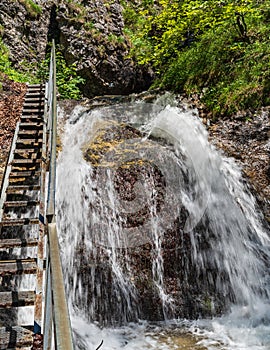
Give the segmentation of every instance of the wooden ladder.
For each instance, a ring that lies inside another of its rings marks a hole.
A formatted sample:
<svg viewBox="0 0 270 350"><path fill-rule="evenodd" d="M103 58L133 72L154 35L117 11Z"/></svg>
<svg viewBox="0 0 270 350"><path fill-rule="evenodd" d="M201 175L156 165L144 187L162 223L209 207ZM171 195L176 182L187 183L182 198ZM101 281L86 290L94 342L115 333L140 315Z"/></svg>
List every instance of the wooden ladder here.
<svg viewBox="0 0 270 350"><path fill-rule="evenodd" d="M44 85L29 85L27 91L20 121L17 125L2 186L0 208L0 323L0 349L31 349L33 345L34 334L41 334L43 286L44 258L44 202L46 167L46 126L44 122Z"/></svg>

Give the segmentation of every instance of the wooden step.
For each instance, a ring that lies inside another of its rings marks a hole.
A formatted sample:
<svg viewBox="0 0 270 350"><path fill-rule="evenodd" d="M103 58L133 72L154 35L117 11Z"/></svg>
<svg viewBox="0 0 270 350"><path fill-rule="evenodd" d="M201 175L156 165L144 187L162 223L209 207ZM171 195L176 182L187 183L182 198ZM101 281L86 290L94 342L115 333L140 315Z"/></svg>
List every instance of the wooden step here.
<svg viewBox="0 0 270 350"><path fill-rule="evenodd" d="M27 191L35 191L40 190L40 185L13 185L8 187L6 191L7 194L16 194Z"/></svg>
<svg viewBox="0 0 270 350"><path fill-rule="evenodd" d="M5 208L22 207L35 206L39 205L39 201L34 200L31 200L27 201L6 201L4 202L4 206Z"/></svg>
<svg viewBox="0 0 270 350"><path fill-rule="evenodd" d="M31 258L27 259L7 260L1 260L0 263L0 276L12 275L31 274L35 274L37 270L37 268L36 259L32 259Z"/></svg>
<svg viewBox="0 0 270 350"><path fill-rule="evenodd" d="M0 227L11 226L17 226L30 225L39 224L39 219L37 218L22 218L20 219L10 219L2 220L0 223Z"/></svg>
<svg viewBox="0 0 270 350"><path fill-rule="evenodd" d="M22 291L14 292L16 291L11 291L9 292L0 292L0 307L3 308L17 307L34 305L35 301L35 291Z"/></svg>
<svg viewBox="0 0 270 350"><path fill-rule="evenodd" d="M36 177L40 176L41 172L40 170L32 170L30 171L12 171L10 174L10 178L23 177ZM27 185L30 186L32 185Z"/></svg>
<svg viewBox="0 0 270 350"><path fill-rule="evenodd" d="M33 345L33 332L30 330L24 327L18 326L14 326L12 327L1 327L0 330L0 350L9 349L20 349L23 347L25 347Z"/></svg>
<svg viewBox="0 0 270 350"><path fill-rule="evenodd" d="M39 108L30 108L32 109L28 108L30 109L27 108L23 108L22 114L25 115L33 114L37 114L40 115L44 113L44 109L42 108L43 109Z"/></svg>
<svg viewBox="0 0 270 350"><path fill-rule="evenodd" d="M28 153L28 154L31 153L40 153L41 151L41 149L39 148L25 148L21 149L16 149L14 150L14 154L24 155Z"/></svg>
<svg viewBox="0 0 270 350"><path fill-rule="evenodd" d="M33 247L38 245L38 240L33 238L22 239L18 238L14 238L10 239L1 239L0 242L0 249L16 248L25 247Z"/></svg>
<svg viewBox="0 0 270 350"><path fill-rule="evenodd" d="M34 93L43 94L45 93L45 91L44 87L32 87L28 89L26 95L27 96Z"/></svg>
<svg viewBox="0 0 270 350"><path fill-rule="evenodd" d="M20 130L23 129L27 129L31 128L32 129L34 128L39 129L43 128L43 125L44 123L40 121L36 122L22 122L19 124L19 128Z"/></svg>
<svg viewBox="0 0 270 350"><path fill-rule="evenodd" d="M33 130L19 130L18 135L18 136L25 135L41 135L43 134L43 130L35 129L31 129Z"/></svg>
<svg viewBox="0 0 270 350"><path fill-rule="evenodd" d="M32 94L27 94L24 99L25 103L44 103L44 96L43 96L39 94L34 95Z"/></svg>
<svg viewBox="0 0 270 350"><path fill-rule="evenodd" d="M44 83L39 83L35 84L29 84L27 85L27 89L40 88L45 88L45 87Z"/></svg>
<svg viewBox="0 0 270 350"><path fill-rule="evenodd" d="M30 120L33 122L35 120L39 122L43 122L44 121L43 114L41 115L39 115L26 113L25 114L21 116L21 120L24 122L26 122Z"/></svg>
<svg viewBox="0 0 270 350"><path fill-rule="evenodd" d="M31 145L31 147L36 146L38 146L41 142L42 144L42 138L37 139L35 138L30 139L30 138L25 139L21 138L18 138L16 142L16 144L21 144L19 143L26 145ZM18 148L20 148L19 146Z"/></svg>
<svg viewBox="0 0 270 350"><path fill-rule="evenodd" d="M23 165L28 164L32 165L30 164L36 165L40 163L41 163L41 159L12 159L14 160L10 163L13 165Z"/></svg>

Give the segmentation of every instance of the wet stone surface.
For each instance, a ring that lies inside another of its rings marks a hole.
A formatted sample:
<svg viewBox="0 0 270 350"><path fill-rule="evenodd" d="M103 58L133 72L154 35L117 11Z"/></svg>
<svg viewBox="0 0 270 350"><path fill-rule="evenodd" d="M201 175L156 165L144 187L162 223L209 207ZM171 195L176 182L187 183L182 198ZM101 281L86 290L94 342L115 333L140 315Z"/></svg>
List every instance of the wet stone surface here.
<svg viewBox="0 0 270 350"><path fill-rule="evenodd" d="M210 142L222 150L227 155L234 158L242 168L244 175L249 183L252 191L258 200L258 202L261 207L268 222L270 222L270 121L269 117L270 113L270 107L261 110L256 113L248 113L244 115L240 114L230 119L221 119L212 123L208 129Z"/></svg>
<svg viewBox="0 0 270 350"><path fill-rule="evenodd" d="M150 221L154 211L157 217L165 204L166 181L161 171L150 161L143 158L145 147L155 147L155 141L151 140L141 145L142 134L137 130L129 125L122 123L109 122L97 131L94 138L83 149L84 157L94 168L92 178L93 182L98 178L106 188L107 180L107 171L113 169L112 183L117 196L127 206L122 206L122 211L118 211L115 220L131 244L126 247L121 246L115 250L99 242L99 233L94 242L95 250L90 253L86 244L81 242L77 247L79 279L84 286L95 280L94 287L88 289L85 305L101 298L102 302L95 303L92 317L102 324L113 324L117 325L130 321L135 321L139 318L149 320L164 320L164 304L158 291L158 287L153 278L153 259L157 258L157 245L150 233L148 241L144 238L145 223ZM213 314L220 314L226 307L223 295L210 285L203 275L198 274L192 258L191 238L189 234L182 231L187 218L187 213L183 207L179 215L175 219L169 216L173 214L168 211L166 220L172 223L163 232L158 233L163 264L163 287L166 294L172 296L175 300L174 305L168 305L166 312L166 317L179 317L196 318L200 316L209 316ZM134 300L128 300L133 311L130 315L123 312L118 308L127 309L127 301L125 296L115 283L111 259L112 254L116 254L116 259L120 265L123 272L129 279L129 288L134 287ZM145 201L145 188L151 187L154 198L150 207ZM126 140L135 141L122 147ZM101 226L100 230L107 232L107 228ZM138 183L144 183L144 187L137 187ZM215 305L215 311L211 305L211 300ZM131 151L132 161L128 158ZM99 215L103 215L101 206ZM83 301L78 299L78 305ZM132 208L135 200L136 207ZM113 211L110 216L114 217Z"/></svg>

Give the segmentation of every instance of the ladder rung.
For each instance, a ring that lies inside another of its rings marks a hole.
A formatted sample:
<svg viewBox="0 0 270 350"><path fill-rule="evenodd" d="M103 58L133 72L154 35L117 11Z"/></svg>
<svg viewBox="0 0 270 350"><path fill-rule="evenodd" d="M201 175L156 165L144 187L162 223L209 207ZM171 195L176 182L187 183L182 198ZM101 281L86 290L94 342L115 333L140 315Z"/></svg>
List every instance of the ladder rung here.
<svg viewBox="0 0 270 350"><path fill-rule="evenodd" d="M29 238L25 239L21 238L14 238L10 239L1 239L0 242L0 249L8 248L23 247L30 247L37 246L38 244L38 240L33 238Z"/></svg>
<svg viewBox="0 0 270 350"><path fill-rule="evenodd" d="M11 327L1 327L0 330L0 349L15 349L30 346L34 345L33 344L33 332L30 330L24 327L18 326L15 326Z"/></svg>
<svg viewBox="0 0 270 350"><path fill-rule="evenodd" d="M14 152L16 154L24 154L22 155L29 153L38 153L40 150L37 148L25 148L21 149L15 149Z"/></svg>
<svg viewBox="0 0 270 350"><path fill-rule="evenodd" d="M21 116L21 120L25 120L24 121L29 119L33 120L31 119L36 119L40 122L43 122L44 121L43 114L42 116L40 115L33 114L29 114L26 112L25 114Z"/></svg>
<svg viewBox="0 0 270 350"><path fill-rule="evenodd" d="M33 177L40 176L41 172L40 170L32 170L30 171L12 171L10 174L10 178L23 177ZM31 186L30 184L29 186Z"/></svg>
<svg viewBox="0 0 270 350"><path fill-rule="evenodd" d="M45 123L42 122L21 122L19 126L21 128L43 128L43 124Z"/></svg>
<svg viewBox="0 0 270 350"><path fill-rule="evenodd" d="M35 206L39 204L39 202L34 200L30 200L28 201L8 201L4 202L4 207L7 208L16 207L20 207Z"/></svg>
<svg viewBox="0 0 270 350"><path fill-rule="evenodd" d="M7 194L11 194L16 193L23 191L31 191L40 190L40 185L13 185L8 187L6 191ZM30 171L29 173L31 173Z"/></svg>
<svg viewBox="0 0 270 350"><path fill-rule="evenodd" d="M14 292L16 291L11 291L9 292L0 292L0 307L3 308L17 307L34 305L35 301L35 291L22 291Z"/></svg>
<svg viewBox="0 0 270 350"><path fill-rule="evenodd" d="M45 85L42 83L39 83L35 84L31 84L27 85L28 90L29 89L36 88L43 88L44 90Z"/></svg>
<svg viewBox="0 0 270 350"><path fill-rule="evenodd" d="M37 269L36 260L37 259L19 259L15 260L4 260L0 261L0 276L11 275L31 274L35 274Z"/></svg>
<svg viewBox="0 0 270 350"><path fill-rule="evenodd" d="M2 220L0 223L0 227L11 226L15 226L32 225L39 224L39 219L37 218L23 218L21 219L10 219Z"/></svg>
<svg viewBox="0 0 270 350"><path fill-rule="evenodd" d="M41 96L43 95L36 93L38 94L34 95L38 97L34 97L33 94L27 94L25 97L25 102L29 103L32 102L34 103L41 102L43 103L44 101L44 96Z"/></svg>
<svg viewBox="0 0 270 350"><path fill-rule="evenodd" d="M23 164L23 165L27 164L31 164L35 165L41 163L41 159L12 159L14 160L10 163L13 165Z"/></svg>
<svg viewBox="0 0 270 350"><path fill-rule="evenodd" d="M32 99L28 97L28 98L25 99L24 103L23 108L44 108L44 98L37 99L39 100L37 101L32 101Z"/></svg>
<svg viewBox="0 0 270 350"><path fill-rule="evenodd" d="M19 139L21 138L17 139L16 143L19 144L17 143L22 143L26 145L26 144L29 145L33 145L31 146L37 145L37 146L42 143L42 139L41 138L37 140L35 139Z"/></svg>
<svg viewBox="0 0 270 350"><path fill-rule="evenodd" d="M35 134L33 135L37 134L39 135L43 134L43 130L39 130L37 129L35 130L20 130L18 133L19 137L21 135L31 135Z"/></svg>

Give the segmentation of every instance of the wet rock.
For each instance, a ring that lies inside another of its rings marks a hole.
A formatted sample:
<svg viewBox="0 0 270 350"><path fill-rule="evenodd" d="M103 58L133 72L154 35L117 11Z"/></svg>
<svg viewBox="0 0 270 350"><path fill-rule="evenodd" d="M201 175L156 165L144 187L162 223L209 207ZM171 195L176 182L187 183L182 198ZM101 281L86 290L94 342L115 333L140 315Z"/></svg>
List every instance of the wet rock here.
<svg viewBox="0 0 270 350"><path fill-rule="evenodd" d="M151 222L151 209L158 215L162 210L165 199L166 182L162 173L150 160L146 161L143 156L143 148L155 147L155 139L141 145L142 133L130 125L113 121L106 121L95 131L95 136L83 149L84 157L94 168L90 178L93 185L97 179L104 185L95 190L103 192L108 184L107 171L114 170L111 180L117 198L127 205L120 211L116 209L117 215L107 202L107 198L103 198L104 203L100 206L100 210L106 212L118 228L124 232L128 241L137 243L112 249L107 242L100 239L101 235L109 233L105 226L100 225L96 233L94 226L91 235L94 249L90 253L85 243L77 246L77 259L76 263L79 272L75 280L70 281L71 286L80 282L86 288L85 295L86 300L76 299L79 308L90 307L93 319L103 325L117 325L141 319L155 321L164 319L164 312L167 317L193 318L218 315L226 309L226 302L233 299L233 294L229 295L229 286L227 292L219 291L213 282L217 277L217 271L214 267L210 270L203 273L198 270L192 256L192 246L190 234L182 231L188 215L182 207L179 217L172 219L170 212L166 213L168 221L173 221L170 227L159 233L157 238L161 243L161 257L163 261L163 284L164 292L174 298L173 305L167 305L165 312L164 305L156 280L153 276L154 272L153 262L157 253L156 242L152 236L146 241L139 236L143 234L143 225L147 222ZM146 206L144 191L150 187L155 196L152 207ZM123 276L127 276L127 280L123 277L123 283L129 291L126 295L125 288L118 285L120 279L115 278L116 269L122 271ZM201 252L206 254L209 247L208 238L201 237ZM135 187L138 182L143 182L146 186L142 188ZM101 218L98 206L94 206L96 215ZM133 162L129 161L128 153L133 153ZM121 144L127 142L128 147L121 149ZM133 210L133 203L142 203ZM128 141L133 140L132 147ZM224 272L224 279L228 278ZM118 234L116 229L113 234ZM204 228L198 228L203 232ZM89 314L85 308L85 313Z"/></svg>
<svg viewBox="0 0 270 350"><path fill-rule="evenodd" d="M208 130L210 141L216 146L221 149L229 156L233 156L243 169L243 173L250 185L253 193L256 197L258 201L258 205L262 208L266 218L269 222L270 202L270 190L269 167L270 152L269 143L269 133L270 129L269 114L269 108L263 108L262 110L255 113L248 112L244 113L239 113L237 118L232 117L215 121Z"/></svg>

